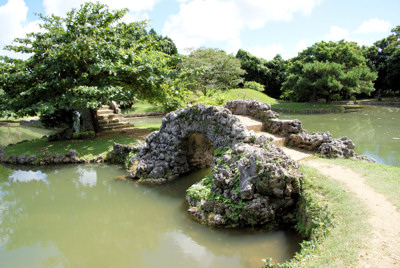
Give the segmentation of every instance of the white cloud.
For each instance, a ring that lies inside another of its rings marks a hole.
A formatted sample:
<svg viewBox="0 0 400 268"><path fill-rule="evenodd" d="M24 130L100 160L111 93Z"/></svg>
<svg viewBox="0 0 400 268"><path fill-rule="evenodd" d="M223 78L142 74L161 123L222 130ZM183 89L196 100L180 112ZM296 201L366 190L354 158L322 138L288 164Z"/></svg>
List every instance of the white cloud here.
<svg viewBox="0 0 400 268"><path fill-rule="evenodd" d="M319 4L320 0L234 0L230 1L216 0L180 0L180 9L179 13L169 17L163 28L163 34L172 38L180 50L190 47L198 47L203 45L207 42L229 41L230 47L241 45L240 36L241 31L247 28L252 29L258 29L264 27L268 21L288 21L292 20L295 13L300 13L306 16L310 14L314 7Z"/></svg>
<svg viewBox="0 0 400 268"><path fill-rule="evenodd" d="M28 8L23 0L9 0L6 4L0 7L0 45L1 49L6 45L11 44L14 39L18 37L24 37L27 33L39 31L38 21L28 23L27 18ZM6 51L0 50L0 54L5 55L12 56L16 56L14 53Z"/></svg>
<svg viewBox="0 0 400 268"><path fill-rule="evenodd" d="M46 15L53 14L60 16L64 15L73 8L78 8L86 2L99 2L106 5L111 9L119 9L128 8L129 10L128 16L130 21L141 19L145 19L149 17L144 11L152 10L155 5L159 0L128 0L130 1L122 0L67 0L69 1L61 0L43 0L43 5L45 9Z"/></svg>
<svg viewBox="0 0 400 268"><path fill-rule="evenodd" d="M367 21L364 21L360 27L356 30L356 33L366 34L371 33L380 33L387 32L390 30L391 26L390 22L386 22L386 21L375 18L374 18Z"/></svg>
<svg viewBox="0 0 400 268"><path fill-rule="evenodd" d="M310 45L307 41L303 40L300 40L296 45L295 50L297 53L302 51L306 49L306 48L310 46Z"/></svg>
<svg viewBox="0 0 400 268"><path fill-rule="evenodd" d="M271 45L263 47L256 47L249 49L249 52L255 56L263 58L269 60L273 59L277 54L282 54L282 53L284 50L282 45L278 44L276 45Z"/></svg>
<svg viewBox="0 0 400 268"><path fill-rule="evenodd" d="M328 41L339 41L343 39L348 40L350 36L350 32L347 30L337 26L333 26L330 28L330 32L324 36L324 39Z"/></svg>

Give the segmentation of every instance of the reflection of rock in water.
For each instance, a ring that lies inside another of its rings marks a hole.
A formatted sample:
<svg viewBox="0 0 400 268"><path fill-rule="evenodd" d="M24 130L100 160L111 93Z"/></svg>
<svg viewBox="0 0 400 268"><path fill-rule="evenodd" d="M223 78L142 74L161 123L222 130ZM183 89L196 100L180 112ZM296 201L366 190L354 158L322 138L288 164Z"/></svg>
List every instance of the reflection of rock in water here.
<svg viewBox="0 0 400 268"><path fill-rule="evenodd" d="M130 177L127 175L122 175L120 176L114 177L113 180L118 181L125 181Z"/></svg>

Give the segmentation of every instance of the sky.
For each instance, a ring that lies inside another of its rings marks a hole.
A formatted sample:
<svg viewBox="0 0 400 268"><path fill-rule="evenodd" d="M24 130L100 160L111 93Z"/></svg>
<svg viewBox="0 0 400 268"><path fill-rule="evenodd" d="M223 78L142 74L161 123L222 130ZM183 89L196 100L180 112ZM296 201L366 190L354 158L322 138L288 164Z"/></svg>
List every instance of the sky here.
<svg viewBox="0 0 400 268"><path fill-rule="evenodd" d="M142 20L149 20L150 27L155 29L157 33L171 38L178 48L179 53L187 53L188 49L201 47L222 49L229 53L235 54L241 48L256 56L270 60L277 54L281 54L283 58L288 59L295 56L301 51L319 41L337 41L341 40L354 41L361 45L370 46L375 42L391 34L391 29L400 25L400 0L98 0L113 9L128 8L130 11L123 21L128 22ZM15 37L24 37L26 33L40 31L38 13L45 15L54 14L62 17L73 8L78 8L86 0L0 0L0 48L12 43ZM10 55L8 51L0 50L0 55Z"/></svg>

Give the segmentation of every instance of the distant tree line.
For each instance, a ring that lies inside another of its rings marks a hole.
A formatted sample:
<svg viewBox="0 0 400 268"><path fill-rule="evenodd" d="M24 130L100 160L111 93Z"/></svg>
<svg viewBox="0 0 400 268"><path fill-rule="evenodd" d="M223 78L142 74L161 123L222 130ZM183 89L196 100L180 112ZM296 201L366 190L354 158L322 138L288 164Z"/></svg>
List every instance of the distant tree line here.
<svg viewBox="0 0 400 268"><path fill-rule="evenodd" d="M236 56L241 62L242 67L246 72L243 77L245 81L254 81L264 85L264 93L275 98L282 98L302 102L310 102L322 101L327 102L354 99L359 96L400 96L400 26L396 26L388 37L378 41L369 47L365 46L361 47L356 42L348 42L343 40L338 42L318 42L304 50L295 57L286 61L279 55L270 61L256 57L241 49L237 52Z"/></svg>

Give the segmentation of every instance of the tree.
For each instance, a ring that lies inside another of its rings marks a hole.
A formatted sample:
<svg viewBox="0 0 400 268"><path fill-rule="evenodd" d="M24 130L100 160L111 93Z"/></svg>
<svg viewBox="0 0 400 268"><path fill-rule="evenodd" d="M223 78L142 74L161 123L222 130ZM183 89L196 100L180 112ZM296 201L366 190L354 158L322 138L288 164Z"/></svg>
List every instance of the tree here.
<svg viewBox="0 0 400 268"><path fill-rule="evenodd" d="M98 3L85 3L79 10L73 9L64 18L53 15L47 16L39 15L43 22L41 25L42 31L28 34L25 38L14 40L19 44L7 46L6 49L17 52L29 53L30 57L26 60L19 60L1 56L0 65L2 72L0 76L0 87L3 91L0 103L0 109L4 115L13 115L20 116L40 114L46 116L50 116L79 109L88 108L94 111L103 104L108 104L111 100L120 101L128 101L135 97L148 100L152 102L160 102L167 105L170 100L182 100L182 95L177 78L179 73L176 67L180 60L178 56L165 54L165 41L157 36L146 31L147 22L124 23L120 21L128 10L110 11L107 7Z"/></svg>
<svg viewBox="0 0 400 268"><path fill-rule="evenodd" d="M244 80L240 76L244 74L244 72L241 67L240 61L235 58L234 56L226 54L225 51L217 49L208 49L200 48L202 49L193 50L183 61L180 66L188 75L187 78L188 88L194 90L199 90L206 96L209 91L214 89L223 90L235 87Z"/></svg>
<svg viewBox="0 0 400 268"><path fill-rule="evenodd" d="M254 81L264 85L264 93L272 97L277 98L281 97L281 87L286 78L286 73L285 62L279 54L272 60L268 61L264 59L256 57L252 55L248 52L240 48L235 56L241 61L242 67L246 72L243 76L245 81Z"/></svg>
<svg viewBox="0 0 400 268"><path fill-rule="evenodd" d="M400 73L399 66L396 62L398 62L398 57L400 49L400 25L392 29L392 34L387 37L375 42L373 46L367 47L363 47L363 51L365 56L368 60L368 64L372 67L370 68L378 72L378 77L375 83L375 87L379 95L391 95L396 94L400 96L398 74Z"/></svg>
<svg viewBox="0 0 400 268"><path fill-rule="evenodd" d="M316 101L323 98L327 103L334 100L348 99L356 94L363 93L368 94L374 90L372 81L376 80L376 74L370 70L360 48L356 43L350 42L346 42L342 40L337 43L333 42L319 42L299 53L299 55L291 60L290 65L288 69L289 75L282 86L284 92L283 96L294 101Z"/></svg>
<svg viewBox="0 0 400 268"><path fill-rule="evenodd" d="M390 88L393 93L394 94L398 94L396 95L400 96L400 49L398 49L388 58L386 62L387 68L386 85Z"/></svg>

